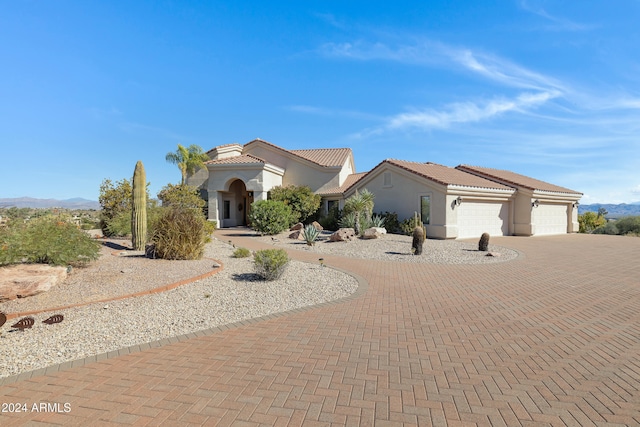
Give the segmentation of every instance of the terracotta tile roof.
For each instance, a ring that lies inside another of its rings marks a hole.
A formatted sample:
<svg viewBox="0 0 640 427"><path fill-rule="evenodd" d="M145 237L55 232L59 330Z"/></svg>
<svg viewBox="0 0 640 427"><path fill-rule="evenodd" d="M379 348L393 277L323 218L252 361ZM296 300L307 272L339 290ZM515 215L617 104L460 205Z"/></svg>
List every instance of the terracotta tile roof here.
<svg viewBox="0 0 640 427"><path fill-rule="evenodd" d="M245 149L252 144L261 143L304 159L324 167L339 167L343 166L348 157L352 152L350 148L311 149L295 150L288 150L266 141L260 139L256 139L244 145Z"/></svg>
<svg viewBox="0 0 640 427"><path fill-rule="evenodd" d="M341 186L328 189L318 192L318 194L322 195L343 194L346 190L352 186L365 176L369 172L360 173L352 174L348 175L344 182Z"/></svg>
<svg viewBox="0 0 640 427"><path fill-rule="evenodd" d="M480 175L513 186L526 188L532 190L537 190L561 193L578 194L583 194L573 190L545 182L509 171L489 168L465 165L458 165L456 169Z"/></svg>
<svg viewBox="0 0 640 427"><path fill-rule="evenodd" d="M205 164L217 165L226 164L264 164L265 161L257 157L250 155L242 155L220 159L207 161Z"/></svg>
<svg viewBox="0 0 640 427"><path fill-rule="evenodd" d="M339 167L343 166L351 153L351 148L337 148L335 149L313 149L289 150L291 153L322 166L335 166Z"/></svg>
<svg viewBox="0 0 640 427"><path fill-rule="evenodd" d="M512 188L484 178L475 175L470 173L446 166L428 162L424 163L413 162L393 159L386 159L381 164L385 162L399 167L428 179L444 185L454 185L470 187L487 188L505 190L512 190Z"/></svg>

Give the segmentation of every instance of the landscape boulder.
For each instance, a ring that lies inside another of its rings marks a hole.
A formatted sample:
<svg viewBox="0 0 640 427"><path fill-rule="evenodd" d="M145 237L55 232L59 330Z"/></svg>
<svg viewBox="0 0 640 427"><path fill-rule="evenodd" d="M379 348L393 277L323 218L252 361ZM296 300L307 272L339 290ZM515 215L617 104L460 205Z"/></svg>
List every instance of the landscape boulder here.
<svg viewBox="0 0 640 427"><path fill-rule="evenodd" d="M313 227L318 231L323 231L323 227L316 221L315 221L310 224L314 226Z"/></svg>
<svg viewBox="0 0 640 427"><path fill-rule="evenodd" d="M305 240L303 235L303 231L302 230L298 230L296 231L295 231L288 236L290 239L299 240Z"/></svg>
<svg viewBox="0 0 640 427"><path fill-rule="evenodd" d="M0 301L11 300L17 298L22 298L38 294L49 290L54 286L63 282L67 275L67 267L53 267L48 265L38 264L19 264L0 268Z"/></svg>
<svg viewBox="0 0 640 427"><path fill-rule="evenodd" d="M341 228L335 232L330 236L329 241L333 242L346 241L350 241L356 237L354 228Z"/></svg>
<svg viewBox="0 0 640 427"><path fill-rule="evenodd" d="M375 239L379 238L384 234L386 234L386 229L382 227L373 227L366 229L363 234L363 239Z"/></svg>
<svg viewBox="0 0 640 427"><path fill-rule="evenodd" d="M304 228L304 225L300 222L294 225L290 228L290 231L294 231L301 230Z"/></svg>

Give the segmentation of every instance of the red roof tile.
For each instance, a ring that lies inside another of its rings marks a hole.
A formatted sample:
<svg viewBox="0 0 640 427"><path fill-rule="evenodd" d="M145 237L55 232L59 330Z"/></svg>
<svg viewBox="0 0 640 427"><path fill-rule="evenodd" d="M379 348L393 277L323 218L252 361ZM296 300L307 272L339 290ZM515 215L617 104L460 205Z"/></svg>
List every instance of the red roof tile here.
<svg viewBox="0 0 640 427"><path fill-rule="evenodd" d="M388 159L381 162L391 164L443 185L454 185L470 187L487 188L504 190L506 189L511 190L512 188L484 178L453 168L433 163L421 163L392 159Z"/></svg>
<svg viewBox="0 0 640 427"><path fill-rule="evenodd" d="M318 194L323 195L342 194L349 188L356 183L365 176L369 172L360 173L352 174L348 175L344 182L341 186L328 189L318 192Z"/></svg>
<svg viewBox="0 0 640 427"><path fill-rule="evenodd" d="M245 149L252 144L262 143L271 147L304 159L311 162L324 167L342 167L352 152L350 148L339 148L317 149L288 150L266 141L260 139L256 139L244 145Z"/></svg>
<svg viewBox="0 0 640 427"><path fill-rule="evenodd" d="M220 159L207 161L205 164L217 165L228 164L264 164L265 161L255 156L249 155L239 155L241 156L236 156Z"/></svg>
<svg viewBox="0 0 640 427"><path fill-rule="evenodd" d="M583 194L573 190L545 182L509 171L489 168L465 165L458 165L456 169L479 175L513 186L526 188L532 190L536 190L561 193L578 194Z"/></svg>

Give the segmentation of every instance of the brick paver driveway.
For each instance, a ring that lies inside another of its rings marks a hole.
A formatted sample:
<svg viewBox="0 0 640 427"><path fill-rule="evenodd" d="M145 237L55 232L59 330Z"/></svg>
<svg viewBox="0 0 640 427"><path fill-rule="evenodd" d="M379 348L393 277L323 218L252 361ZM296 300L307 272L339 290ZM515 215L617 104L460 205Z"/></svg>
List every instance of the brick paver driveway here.
<svg viewBox="0 0 640 427"><path fill-rule="evenodd" d="M72 412L53 414L0 414L0 426L18 425L37 420L64 425L93 425L101 423L164 425L204 424L213 425L454 425L539 426L640 425L640 239L613 236L569 235L533 238L493 238L492 242L517 249L523 254L516 261L480 266L437 265L342 259L325 256L327 263L357 274L369 283L362 293L349 300L256 322L198 337L3 385L0 392L2 402L69 402ZM228 230L216 232L220 238L251 246ZM296 253L300 259L317 257Z"/></svg>

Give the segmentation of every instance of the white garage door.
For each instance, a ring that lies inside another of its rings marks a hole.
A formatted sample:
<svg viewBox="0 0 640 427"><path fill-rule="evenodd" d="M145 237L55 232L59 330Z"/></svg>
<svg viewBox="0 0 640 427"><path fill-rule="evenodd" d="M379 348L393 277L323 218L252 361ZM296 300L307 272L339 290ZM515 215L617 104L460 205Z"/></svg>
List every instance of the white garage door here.
<svg viewBox="0 0 640 427"><path fill-rule="evenodd" d="M465 238L480 237L482 233L486 232L493 236L498 235L508 235L508 221L509 215L508 202L479 202L463 201L459 207L458 218L458 238Z"/></svg>
<svg viewBox="0 0 640 427"><path fill-rule="evenodd" d="M568 209L567 205L545 204L540 204L539 206L533 208L533 216L532 221L535 226L534 235L563 234L567 233L567 224L568 218L567 209Z"/></svg>

